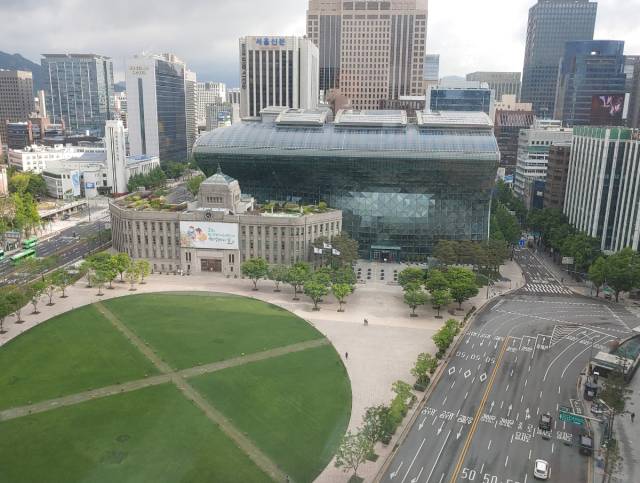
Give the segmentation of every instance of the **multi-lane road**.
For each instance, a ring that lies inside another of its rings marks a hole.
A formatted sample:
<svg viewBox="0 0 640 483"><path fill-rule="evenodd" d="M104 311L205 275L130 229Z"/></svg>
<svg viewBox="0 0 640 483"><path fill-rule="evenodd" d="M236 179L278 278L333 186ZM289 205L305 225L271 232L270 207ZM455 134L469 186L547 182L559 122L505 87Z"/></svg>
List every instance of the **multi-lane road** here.
<svg viewBox="0 0 640 483"><path fill-rule="evenodd" d="M80 259L90 252L103 245L108 241L107 237L106 228L109 218L103 213L101 217L89 222L82 222L72 227L65 229L55 236L44 241L39 242L36 248L36 256L41 257L56 256L60 266ZM0 286L24 282L26 274L21 273L11 262L8 255L4 260L0 261Z"/></svg>
<svg viewBox="0 0 640 483"><path fill-rule="evenodd" d="M587 482L590 470L589 458L579 453L579 426L559 421L558 410L560 405L580 405L577 395L577 380L592 354L604 349L606 343L630 334L630 327L637 325L637 319L625 310L606 303L574 295L561 284L529 250L516 254L525 274L526 284L522 289L493 301L477 316L450 359L428 400L419 409L419 416L395 453L380 481L407 483L477 482L486 483L526 483L533 480L533 469L536 458L550 462L551 472L550 481ZM540 414L549 412L553 418L551 431L546 432L539 429Z"/></svg>

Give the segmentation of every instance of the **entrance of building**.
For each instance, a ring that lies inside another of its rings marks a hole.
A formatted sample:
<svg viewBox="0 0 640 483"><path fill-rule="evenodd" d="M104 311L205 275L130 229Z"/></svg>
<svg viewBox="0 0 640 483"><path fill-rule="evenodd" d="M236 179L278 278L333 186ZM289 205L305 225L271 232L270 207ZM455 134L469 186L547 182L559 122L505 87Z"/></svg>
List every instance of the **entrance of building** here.
<svg viewBox="0 0 640 483"><path fill-rule="evenodd" d="M393 263L400 262L400 256L401 248L399 247L375 246L371 246L370 253L370 260L378 262L387 263Z"/></svg>
<svg viewBox="0 0 640 483"><path fill-rule="evenodd" d="M218 273L222 272L222 259L201 259L201 271L204 272L218 272Z"/></svg>

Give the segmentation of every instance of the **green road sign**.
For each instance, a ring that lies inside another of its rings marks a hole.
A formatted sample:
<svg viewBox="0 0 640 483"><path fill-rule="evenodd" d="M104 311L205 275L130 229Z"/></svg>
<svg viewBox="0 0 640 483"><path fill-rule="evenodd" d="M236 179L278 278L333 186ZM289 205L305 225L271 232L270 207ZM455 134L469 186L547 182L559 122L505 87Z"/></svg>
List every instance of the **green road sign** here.
<svg viewBox="0 0 640 483"><path fill-rule="evenodd" d="M559 414L559 419L564 422L572 423L578 425L585 425L585 418L577 414L567 411L560 409Z"/></svg>

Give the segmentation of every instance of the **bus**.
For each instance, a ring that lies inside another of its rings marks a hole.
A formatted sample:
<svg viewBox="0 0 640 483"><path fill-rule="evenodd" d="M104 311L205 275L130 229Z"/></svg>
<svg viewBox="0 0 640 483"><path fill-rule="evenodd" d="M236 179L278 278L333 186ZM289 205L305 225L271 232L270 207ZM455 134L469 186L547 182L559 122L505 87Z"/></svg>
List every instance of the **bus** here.
<svg viewBox="0 0 640 483"><path fill-rule="evenodd" d="M34 247L37 245L38 239L36 236L32 236L28 239L23 241L22 244L24 250L35 248Z"/></svg>
<svg viewBox="0 0 640 483"><path fill-rule="evenodd" d="M31 249L27 249L15 255L10 258L12 263L12 264L16 265L17 264L21 261L26 259L35 257L36 253L35 250Z"/></svg>

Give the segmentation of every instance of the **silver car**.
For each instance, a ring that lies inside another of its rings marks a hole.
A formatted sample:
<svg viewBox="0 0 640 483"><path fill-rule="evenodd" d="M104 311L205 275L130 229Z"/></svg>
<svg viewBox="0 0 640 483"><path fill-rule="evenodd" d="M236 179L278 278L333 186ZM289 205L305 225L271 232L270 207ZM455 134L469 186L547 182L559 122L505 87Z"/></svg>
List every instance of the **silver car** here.
<svg viewBox="0 0 640 483"><path fill-rule="evenodd" d="M536 459L534 467L534 478L542 480L548 480L550 473L550 468L549 464L546 460Z"/></svg>

